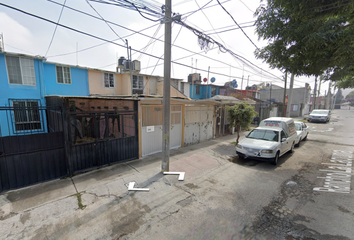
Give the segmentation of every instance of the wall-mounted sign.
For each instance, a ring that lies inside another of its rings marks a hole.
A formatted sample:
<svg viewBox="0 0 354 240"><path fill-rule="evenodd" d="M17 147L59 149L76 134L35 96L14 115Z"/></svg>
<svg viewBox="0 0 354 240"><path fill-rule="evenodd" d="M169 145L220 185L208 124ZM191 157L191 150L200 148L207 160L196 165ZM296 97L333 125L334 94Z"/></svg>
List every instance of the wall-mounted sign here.
<svg viewBox="0 0 354 240"><path fill-rule="evenodd" d="M149 132L154 132L154 126L147 126L146 131Z"/></svg>

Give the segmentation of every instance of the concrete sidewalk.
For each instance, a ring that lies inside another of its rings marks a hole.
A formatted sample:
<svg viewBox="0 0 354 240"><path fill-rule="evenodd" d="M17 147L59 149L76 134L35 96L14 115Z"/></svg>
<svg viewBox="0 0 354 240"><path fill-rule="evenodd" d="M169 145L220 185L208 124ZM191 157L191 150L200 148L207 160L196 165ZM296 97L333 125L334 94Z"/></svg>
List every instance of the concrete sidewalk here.
<svg viewBox="0 0 354 240"><path fill-rule="evenodd" d="M159 212L155 213L160 219L164 219L164 214L169 214L174 211L176 202L183 201L190 195L178 187L177 175L162 175L161 170L162 153L158 153L141 159L114 165L89 172L69 178L52 181L17 190L6 192L0 195L0 239L67 239L80 238L93 239L111 237L118 238L121 233L127 234L137 228L136 223L141 216L148 214L153 210ZM235 155L234 145L230 144L236 140L236 134L178 149L170 151L170 171L185 172L184 184L192 184L192 180L205 177L209 173L221 168L227 167L228 159ZM136 182L135 188L150 188L149 193L128 191L127 184L132 181ZM117 222L121 222L124 218L124 229L115 230L113 225ZM240 140L246 134L242 132Z"/></svg>

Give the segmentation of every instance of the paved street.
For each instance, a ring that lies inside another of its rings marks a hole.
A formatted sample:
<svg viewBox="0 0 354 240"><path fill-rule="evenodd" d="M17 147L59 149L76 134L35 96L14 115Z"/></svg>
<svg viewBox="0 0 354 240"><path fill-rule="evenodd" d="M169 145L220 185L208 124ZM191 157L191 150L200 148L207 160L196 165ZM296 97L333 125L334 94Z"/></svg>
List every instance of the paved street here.
<svg viewBox="0 0 354 240"><path fill-rule="evenodd" d="M171 151L170 171L185 172L185 180L179 182L176 175L164 175L160 173L161 163L161 154L152 155L143 159L109 167L70 178L45 183L6 193L0 195L0 239L341 239L353 239L354 206L352 186L352 167L354 139L354 111L334 110L331 122L326 124L308 123L311 131L307 141L302 142L293 154L286 154L280 158L277 167L265 162L238 158L231 142L235 141L235 136L229 136ZM136 182L135 188L150 188L147 192L128 191L126 185L132 181Z"/></svg>

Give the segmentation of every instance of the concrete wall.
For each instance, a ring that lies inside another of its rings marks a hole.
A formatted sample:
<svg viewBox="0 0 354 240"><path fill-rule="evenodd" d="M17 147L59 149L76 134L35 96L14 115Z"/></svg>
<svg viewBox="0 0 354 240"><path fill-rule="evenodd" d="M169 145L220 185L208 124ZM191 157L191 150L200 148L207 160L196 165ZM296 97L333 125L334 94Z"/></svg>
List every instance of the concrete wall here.
<svg viewBox="0 0 354 240"><path fill-rule="evenodd" d="M181 93L181 92L174 88L175 87L170 86L170 96L173 97L177 97L186 98L186 96ZM164 96L163 95L163 88L164 82L157 82L157 94Z"/></svg>
<svg viewBox="0 0 354 240"><path fill-rule="evenodd" d="M9 82L8 75L5 58L4 54L0 53L0 106L9 105L9 99L35 99L40 100L41 106L45 106L44 94L45 96L43 81L44 83L43 64L42 60L37 59L33 59L34 63L34 67L36 80L36 86L30 85L10 84Z"/></svg>
<svg viewBox="0 0 354 240"><path fill-rule="evenodd" d="M43 64L42 60L38 59L33 59L35 73L36 85L9 84L8 74L5 57L4 53L0 53L0 106L5 106L12 107L12 100L37 100L40 106L45 106L46 102L44 96L45 96L44 85L44 73ZM14 127L12 123L14 121L13 116L10 111L6 111L2 110L0 113L0 125L1 129L0 136L6 136L14 134ZM17 132L17 134L27 134L24 130L23 132ZM45 123L45 119L41 119ZM45 129L45 125L41 126ZM18 55L12 55L17 56L22 57ZM25 58L31 58L29 57L23 57ZM45 118L45 116L42 117Z"/></svg>
<svg viewBox="0 0 354 240"><path fill-rule="evenodd" d="M75 96L88 96L89 94L88 73L87 69L67 66L70 68L71 80L71 84L57 83L56 66L54 63L44 63L45 88L45 95L52 95ZM58 66L63 66L62 64Z"/></svg>
<svg viewBox="0 0 354 240"><path fill-rule="evenodd" d="M113 73L114 74L115 78L115 87L113 88L108 88L104 87L104 80L103 76L106 71L96 70L88 70L89 93L91 95L103 95L101 96L110 95L131 95L131 86L130 77L129 73L123 74ZM108 73L112 73L112 72L106 72Z"/></svg>

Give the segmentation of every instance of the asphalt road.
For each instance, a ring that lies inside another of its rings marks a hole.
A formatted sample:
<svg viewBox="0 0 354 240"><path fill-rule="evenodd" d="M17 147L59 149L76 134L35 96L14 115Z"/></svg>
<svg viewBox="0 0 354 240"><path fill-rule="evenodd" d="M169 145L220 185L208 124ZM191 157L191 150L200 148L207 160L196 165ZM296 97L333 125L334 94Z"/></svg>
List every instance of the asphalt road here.
<svg viewBox="0 0 354 240"><path fill-rule="evenodd" d="M230 155L229 162L190 183L176 182L174 191L169 192L170 196L174 197L173 193L186 193L183 198L165 208L156 208L160 213L157 218L155 214L146 215L144 219L135 232L119 237L119 239L285 239L337 239L354 239L354 196L352 178L352 162L354 154L354 111L342 110L334 110L330 123L307 123L311 130L307 141L303 141L293 154L287 154L281 157L277 166L255 160L239 159L234 152L233 147L229 147ZM161 211L166 211L166 217L161 217Z"/></svg>

